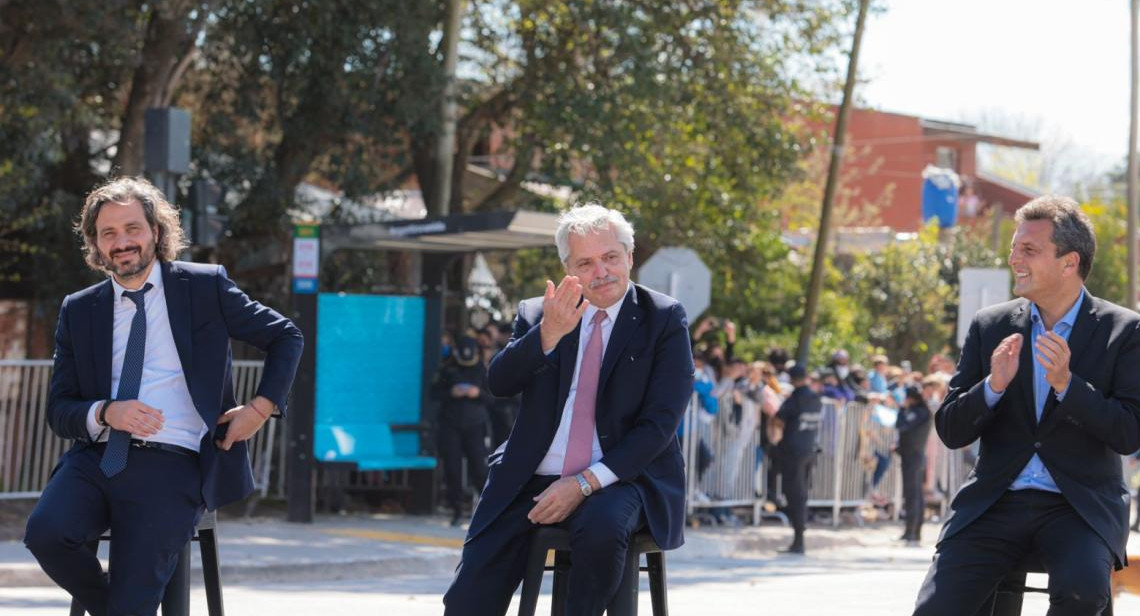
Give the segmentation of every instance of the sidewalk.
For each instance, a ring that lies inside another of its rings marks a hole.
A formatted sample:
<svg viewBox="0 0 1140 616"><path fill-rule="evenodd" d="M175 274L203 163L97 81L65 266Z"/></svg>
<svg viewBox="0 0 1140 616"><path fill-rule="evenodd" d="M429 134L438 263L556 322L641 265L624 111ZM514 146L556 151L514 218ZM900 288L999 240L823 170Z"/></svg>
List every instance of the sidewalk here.
<svg viewBox="0 0 1140 616"><path fill-rule="evenodd" d="M367 577L411 574L430 575L450 575L458 561L465 529L449 527L445 516L374 515L318 516L313 524L293 524L277 518L255 518L248 520L220 520L218 530L223 583L252 583L271 581L358 579ZM757 526L686 529L686 545L669 553L669 558L693 559L730 556L743 552L775 555L775 550L790 543L791 529L774 523ZM844 546L882 546L892 544L901 532L901 525L888 523L865 527L808 527L807 539L809 558L812 551ZM20 541L0 541L0 587L53 585ZM194 547L192 564L194 578L200 580L199 552ZM928 545L936 536L939 527L929 524L925 530ZM106 546L99 551L105 559Z"/></svg>

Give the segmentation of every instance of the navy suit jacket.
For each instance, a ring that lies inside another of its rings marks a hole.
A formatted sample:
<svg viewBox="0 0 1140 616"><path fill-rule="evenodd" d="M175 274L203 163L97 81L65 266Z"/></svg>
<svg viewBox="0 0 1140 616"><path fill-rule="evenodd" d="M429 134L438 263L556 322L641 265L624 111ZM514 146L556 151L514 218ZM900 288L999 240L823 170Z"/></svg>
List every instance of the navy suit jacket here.
<svg viewBox="0 0 1140 616"><path fill-rule="evenodd" d="M663 549L678 548L683 542L685 481L683 463L676 432L691 394L694 374L686 317L682 306L676 300L638 285L631 285L614 325L603 357L596 406L596 429L603 453L601 461L623 482L632 483L640 495L652 536ZM502 397L522 394L519 414L501 457L491 463L487 482L469 528L468 541L480 534L510 504L534 473L552 443L568 396L577 359L580 325L561 339L549 357L542 352L540 337L542 297L525 300L520 304L511 341L492 361L487 375L490 393Z"/></svg>
<svg viewBox="0 0 1140 616"><path fill-rule="evenodd" d="M302 333L284 316L250 299L230 280L223 266L159 261L171 328L191 398L209 431L201 441L199 461L202 473L202 496L210 511L247 496L254 488L246 442L237 443L225 452L214 445L220 415L236 405L233 389L230 338L241 340L266 351L264 371L256 393L272 400L283 413L303 346ZM91 440L85 422L92 403L110 398L114 290L109 279L66 297L61 307L56 334L54 362L47 412L49 425L58 436L76 440L76 447L83 447Z"/></svg>
<svg viewBox="0 0 1140 616"><path fill-rule="evenodd" d="M1120 566L1127 563L1125 549L1127 539L1130 495L1122 479L1122 456L1140 449L1140 314L1086 294L1068 341L1071 352L1071 385L1060 403L1051 390L1039 423L1036 418L1031 341L1031 309L1029 300L1019 299L981 310L972 322L948 396L935 415L935 426L940 437L949 448L961 448L980 438L980 454L976 465L952 502L952 512L943 529L940 541L952 536L983 514L1009 487L1035 454L1039 455L1067 501L1112 550ZM990 373L992 352L1007 335L1022 333L1023 341L1018 373L992 411L985 403L984 380Z"/></svg>

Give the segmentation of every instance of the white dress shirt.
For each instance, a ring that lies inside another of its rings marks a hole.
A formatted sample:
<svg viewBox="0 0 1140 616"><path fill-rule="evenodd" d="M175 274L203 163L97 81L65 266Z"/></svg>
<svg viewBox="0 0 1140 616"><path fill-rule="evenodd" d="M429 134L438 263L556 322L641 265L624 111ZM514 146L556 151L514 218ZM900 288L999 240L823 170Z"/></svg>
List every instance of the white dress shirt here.
<svg viewBox="0 0 1140 616"><path fill-rule="evenodd" d="M576 397L580 368L585 349L594 329L593 318L599 309L591 304L582 317L576 361L571 385L567 399L563 408L560 422L548 452L539 465L536 471L537 475L561 475L568 442L574 403ZM603 454L595 425L592 442L590 464L588 468L598 480L602 488L606 487L616 482L618 478L610 469L600 462ZM625 299L625 294L620 301L604 309L608 317L602 323L602 353L603 357L617 318Z"/></svg>
<svg viewBox="0 0 1140 616"><path fill-rule="evenodd" d="M146 335L143 367L138 400L163 412L163 428L147 440L175 445L199 451L201 439L207 433L207 427L195 407L191 397L171 330L163 284L160 264L156 261L146 281L154 286L145 293ZM122 295L127 289L112 278L114 297L111 368L111 389L113 398L117 396L125 353L132 321L137 309L136 303ZM111 431L97 423L97 413L103 401L92 404L87 417L87 428L93 440L106 441Z"/></svg>

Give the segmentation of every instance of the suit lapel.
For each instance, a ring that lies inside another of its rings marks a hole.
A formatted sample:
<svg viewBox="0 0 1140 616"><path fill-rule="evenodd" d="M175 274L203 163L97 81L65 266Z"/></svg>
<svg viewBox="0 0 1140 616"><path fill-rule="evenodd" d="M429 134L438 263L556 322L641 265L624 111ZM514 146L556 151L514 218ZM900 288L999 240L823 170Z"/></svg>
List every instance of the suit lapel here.
<svg viewBox="0 0 1140 616"><path fill-rule="evenodd" d="M92 359L98 392L102 398L107 399L111 398L114 315L114 293L111 280L107 279L92 297L91 313L92 319L91 325L94 339L92 348L94 353Z"/></svg>
<svg viewBox="0 0 1140 616"><path fill-rule="evenodd" d="M188 277L174 264L166 262L161 262L164 292L172 334L187 383L188 388L193 391L191 384L192 370L192 355L190 307L190 285Z"/></svg>
<svg viewBox="0 0 1140 616"><path fill-rule="evenodd" d="M603 358L598 384L598 391L599 395L603 390L626 346L637 329L644 321L644 309L638 304L634 286L632 284L628 291L609 338Z"/></svg>

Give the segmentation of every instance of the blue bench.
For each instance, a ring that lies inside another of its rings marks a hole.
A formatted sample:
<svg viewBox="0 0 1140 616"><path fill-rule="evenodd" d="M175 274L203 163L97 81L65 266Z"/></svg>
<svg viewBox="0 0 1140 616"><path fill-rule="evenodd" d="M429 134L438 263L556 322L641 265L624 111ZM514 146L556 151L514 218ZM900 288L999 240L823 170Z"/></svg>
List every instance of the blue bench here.
<svg viewBox="0 0 1140 616"><path fill-rule="evenodd" d="M394 432L391 425L386 423L355 423L315 424L314 452L317 462L333 462L354 463L360 471L415 469L434 469L438 463L434 457L419 455L419 434L415 431L404 431Z"/></svg>

